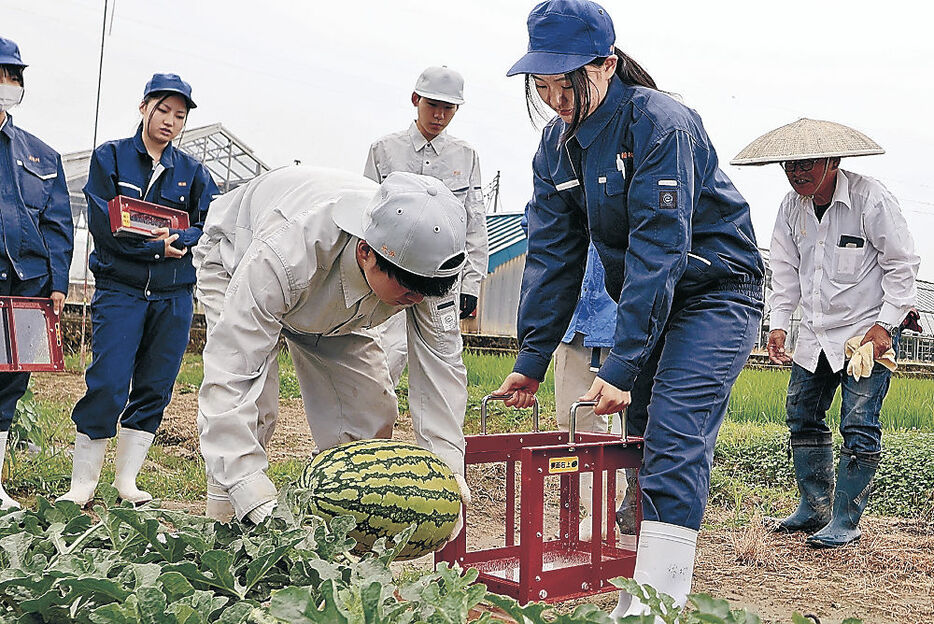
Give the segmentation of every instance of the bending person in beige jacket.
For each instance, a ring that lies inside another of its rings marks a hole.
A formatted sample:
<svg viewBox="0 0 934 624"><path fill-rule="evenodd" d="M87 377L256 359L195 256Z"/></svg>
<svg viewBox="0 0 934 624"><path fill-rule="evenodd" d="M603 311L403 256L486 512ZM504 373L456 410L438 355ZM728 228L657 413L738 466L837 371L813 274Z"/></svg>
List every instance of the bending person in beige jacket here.
<svg viewBox="0 0 934 624"><path fill-rule="evenodd" d="M204 381L200 390L198 424L208 481L208 516L226 521L232 515L257 523L270 514L276 502L276 489L268 477L266 447L275 425L278 398L277 343L283 335L294 363L312 435L321 449L354 440L390 436L399 411L384 352L368 330L405 308L410 324L419 336L417 359L431 368L441 401L448 386L466 387L466 377L458 374L461 348L456 319L455 286L465 258L465 208L441 182L429 177L406 173L391 174L380 186L358 175L324 169L290 167L267 173L213 203L199 254L198 295L208 320L208 337L204 352ZM445 459L457 476L465 503L470 497L463 478L463 408L442 403L428 418L412 417L417 443ZM423 300L432 304L414 307Z"/></svg>

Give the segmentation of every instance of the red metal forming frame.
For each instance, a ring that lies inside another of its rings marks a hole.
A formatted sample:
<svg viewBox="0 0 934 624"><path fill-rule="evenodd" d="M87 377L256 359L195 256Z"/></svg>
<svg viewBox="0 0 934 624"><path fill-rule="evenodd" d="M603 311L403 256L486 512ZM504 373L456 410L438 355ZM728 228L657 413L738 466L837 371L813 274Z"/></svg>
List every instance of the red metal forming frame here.
<svg viewBox="0 0 934 624"><path fill-rule="evenodd" d="M636 551L617 544L615 525L616 470L626 468L639 470L642 457L642 438L621 439L617 434L578 433L575 444L568 444L568 432L556 432L495 434L466 436L465 465L506 462L506 530L504 546L468 552L469 510L465 510L464 529L458 537L435 555L435 562L457 563L462 567L476 567L480 572L479 578L491 591L513 597L521 603L537 600L556 602L615 590L608 580L621 576L632 577ZM599 537L607 526L607 538L581 542L578 535L579 483L577 475L582 472L593 472L593 502L591 535ZM560 475L560 531L557 539L549 540L544 536L544 502L545 478ZM515 544L515 463L521 462L519 544ZM637 536L642 517L641 496L636 495ZM560 562L571 563L563 566L553 565Z"/></svg>
<svg viewBox="0 0 934 624"><path fill-rule="evenodd" d="M165 221L164 227L174 229L189 229L189 217L186 212L134 198L119 195L108 201L108 211L110 220L111 230L116 236L135 236L150 237L153 226L137 226L132 224L132 214L140 214L156 218Z"/></svg>
<svg viewBox="0 0 934 624"><path fill-rule="evenodd" d="M60 322L59 317L54 314L51 299L32 297L19 297L1 296L0 301L0 322L4 327L1 331L8 330L7 343L8 352L5 354L10 363L0 363L0 372L59 372L64 370L64 363ZM50 358L50 363L20 363L16 335L15 309L37 309L43 312L48 339Z"/></svg>

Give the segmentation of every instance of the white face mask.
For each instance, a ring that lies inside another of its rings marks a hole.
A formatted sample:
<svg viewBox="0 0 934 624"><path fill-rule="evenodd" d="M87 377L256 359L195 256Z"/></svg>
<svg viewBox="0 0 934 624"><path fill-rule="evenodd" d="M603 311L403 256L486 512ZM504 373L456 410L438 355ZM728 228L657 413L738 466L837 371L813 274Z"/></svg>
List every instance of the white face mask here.
<svg viewBox="0 0 934 624"><path fill-rule="evenodd" d="M4 84L0 84L0 111L5 112L16 106L22 102L24 95L24 90L23 86Z"/></svg>

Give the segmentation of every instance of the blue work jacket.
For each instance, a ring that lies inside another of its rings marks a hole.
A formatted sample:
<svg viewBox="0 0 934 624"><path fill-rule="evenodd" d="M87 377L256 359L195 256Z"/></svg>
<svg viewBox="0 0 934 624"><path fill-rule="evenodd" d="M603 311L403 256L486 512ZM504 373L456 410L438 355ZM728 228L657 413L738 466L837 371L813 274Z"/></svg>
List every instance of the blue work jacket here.
<svg viewBox="0 0 934 624"><path fill-rule="evenodd" d="M8 112L6 121L0 130L0 231L0 281L9 279L11 270L23 281L49 275L51 291L68 293L69 273L73 249L73 222L68 192L60 154L31 134L14 126L12 117Z"/></svg>
<svg viewBox="0 0 934 624"><path fill-rule="evenodd" d="M567 125L557 117L546 126L534 162L533 198L528 206L529 248L523 278L517 326L521 347L514 371L542 380L552 354L568 326L580 292L589 241L593 242L605 269L607 291L617 302L614 345L597 375L622 390L628 390L655 347L666 324L675 297L708 291L735 280L759 281L764 273L746 201L719 168L717 156L697 113L659 91L625 84L614 76L603 102L581 125L575 137L563 144L560 138Z"/></svg>
<svg viewBox="0 0 934 624"><path fill-rule="evenodd" d="M588 249L586 266L579 298L567 331L561 341L569 344L577 333L582 334L584 347L608 348L613 346L616 323L616 304L606 291L605 280L605 272L596 249L591 245Z"/></svg>
<svg viewBox="0 0 934 624"><path fill-rule="evenodd" d="M88 203L88 224L96 246L89 261L97 286L114 289L152 299L171 297L191 291L196 279L191 250L199 241L209 205L218 190L206 167L193 157L177 149L169 142L159 159L164 171L152 181L154 166L142 140L142 124L134 137L104 143L94 151L91 161L88 182L83 189ZM180 258L164 258L164 242L115 237L111 230L107 202L118 195L136 198L187 212L191 226L184 230L171 230L171 234L178 234L177 245L187 247L189 252Z"/></svg>

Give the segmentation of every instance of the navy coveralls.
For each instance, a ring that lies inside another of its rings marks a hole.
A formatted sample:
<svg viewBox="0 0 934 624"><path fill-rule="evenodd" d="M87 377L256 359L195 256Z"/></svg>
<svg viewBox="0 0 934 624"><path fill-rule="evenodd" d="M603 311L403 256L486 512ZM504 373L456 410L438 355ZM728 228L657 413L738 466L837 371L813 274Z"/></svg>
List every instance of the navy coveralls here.
<svg viewBox="0 0 934 624"><path fill-rule="evenodd" d="M195 277L191 249L199 241L208 206L218 191L206 167L169 143L160 159L163 170L156 176L153 162L142 141L142 124L134 137L105 143L94 150L84 191L88 204L88 224L96 246L88 264L95 277L95 291L91 304L93 348L93 360L86 373L87 393L75 406L72 416L78 431L95 440L115 436L118 417L122 427L155 433L168 403L188 340L193 308L192 294ZM139 198L189 213L190 228L170 232L179 235L176 245L190 249L182 258L164 258L164 242L114 237L111 231L107 202L117 195Z"/></svg>
<svg viewBox="0 0 934 624"><path fill-rule="evenodd" d="M0 131L0 250L0 295L48 297L52 291L67 293L73 246L73 221L67 188L60 155L33 135L13 125L12 116L8 115ZM15 413L15 406L27 388L30 373L0 373L0 432L9 430Z"/></svg>
<svg viewBox="0 0 934 624"><path fill-rule="evenodd" d="M632 433L644 430L645 450L640 482L643 492L644 518L698 529L706 505L714 443L733 385L754 344L761 318L763 265L758 252L747 203L718 166L718 158L697 114L660 91L627 85L614 76L603 103L581 125L575 137L562 145L560 137L566 126L558 117L546 127L534 163L534 195L528 207L529 245L518 315L520 350L514 371L542 380L552 354L568 326L580 291L589 241L594 243L605 268L607 291L617 302L614 344L597 376L633 396L628 423Z"/></svg>

